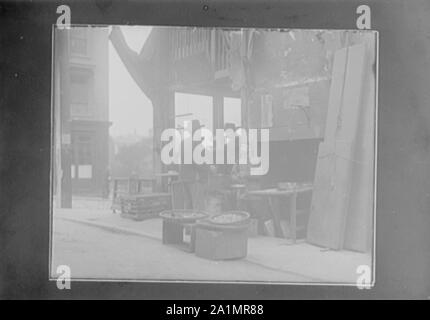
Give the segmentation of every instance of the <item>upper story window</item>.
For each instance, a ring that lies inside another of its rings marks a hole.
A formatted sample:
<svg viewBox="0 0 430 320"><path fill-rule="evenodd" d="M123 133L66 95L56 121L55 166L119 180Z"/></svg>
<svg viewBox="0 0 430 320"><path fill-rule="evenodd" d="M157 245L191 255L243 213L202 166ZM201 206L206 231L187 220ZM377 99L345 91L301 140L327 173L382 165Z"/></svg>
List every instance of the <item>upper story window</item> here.
<svg viewBox="0 0 430 320"><path fill-rule="evenodd" d="M70 50L71 54L82 56L88 56L89 52L88 51L88 36L86 28L74 28L71 30L70 37Z"/></svg>
<svg viewBox="0 0 430 320"><path fill-rule="evenodd" d="M92 73L85 70L76 69L71 72L70 83L70 93L71 113L72 117L86 117L91 116L91 107L90 109L91 101L93 84L92 77Z"/></svg>

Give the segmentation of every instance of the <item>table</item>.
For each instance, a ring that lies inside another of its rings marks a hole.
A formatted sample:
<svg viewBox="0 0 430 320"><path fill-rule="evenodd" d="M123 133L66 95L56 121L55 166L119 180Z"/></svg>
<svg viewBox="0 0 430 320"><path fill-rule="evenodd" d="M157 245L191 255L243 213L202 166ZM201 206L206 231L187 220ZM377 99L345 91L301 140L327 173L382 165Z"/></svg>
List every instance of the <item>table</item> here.
<svg viewBox="0 0 430 320"><path fill-rule="evenodd" d="M296 208L297 194L310 191L313 189L313 186L309 184L304 185L299 185L285 189L280 189L274 188L248 191L247 193L248 195L257 196L268 199L269 205L269 211L273 219L275 236L278 237L283 237L282 230L280 224L280 216L278 211L274 208L273 199L279 197L290 198L290 220L292 240L295 244L297 236L297 227L296 223L297 219L297 206Z"/></svg>

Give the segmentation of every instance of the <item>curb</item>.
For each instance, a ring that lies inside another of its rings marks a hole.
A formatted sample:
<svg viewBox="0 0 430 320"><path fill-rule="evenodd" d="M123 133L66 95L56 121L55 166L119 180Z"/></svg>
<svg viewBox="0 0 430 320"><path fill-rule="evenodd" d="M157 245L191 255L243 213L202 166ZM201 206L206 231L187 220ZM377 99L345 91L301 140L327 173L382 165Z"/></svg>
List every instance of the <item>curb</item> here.
<svg viewBox="0 0 430 320"><path fill-rule="evenodd" d="M77 223L94 227L97 227L101 229L115 233L126 234L130 235L139 236L152 239L155 240L162 240L161 238L144 232L135 230L133 229L122 227L112 226L111 224L107 224L85 220L69 218L67 217L57 217L62 220L63 220Z"/></svg>

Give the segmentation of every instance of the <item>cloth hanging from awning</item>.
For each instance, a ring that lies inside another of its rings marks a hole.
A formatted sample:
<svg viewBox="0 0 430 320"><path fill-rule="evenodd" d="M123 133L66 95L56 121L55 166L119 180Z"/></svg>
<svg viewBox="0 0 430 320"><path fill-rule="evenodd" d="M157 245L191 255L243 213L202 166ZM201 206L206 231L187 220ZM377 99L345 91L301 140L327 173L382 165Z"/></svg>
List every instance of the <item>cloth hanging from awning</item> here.
<svg viewBox="0 0 430 320"><path fill-rule="evenodd" d="M228 70L230 78L232 81L232 88L235 92L247 85L247 75L248 73L247 68L248 62L252 56L253 40L252 42L254 30L245 31L244 29L240 31L236 31L222 32L224 38L227 43L229 57L229 61Z"/></svg>

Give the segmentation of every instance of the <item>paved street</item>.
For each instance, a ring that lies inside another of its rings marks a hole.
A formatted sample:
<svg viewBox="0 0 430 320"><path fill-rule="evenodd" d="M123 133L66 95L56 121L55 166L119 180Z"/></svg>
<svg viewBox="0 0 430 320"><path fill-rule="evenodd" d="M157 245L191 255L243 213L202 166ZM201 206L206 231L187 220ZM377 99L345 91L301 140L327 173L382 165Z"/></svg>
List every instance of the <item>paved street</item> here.
<svg viewBox="0 0 430 320"><path fill-rule="evenodd" d="M309 281L309 278L288 272L265 267L245 260L223 261L213 261L199 258L194 255L162 244L159 240L118 233L55 218L54 222L53 245L53 267L54 273L58 265L65 264L71 266L72 278L98 278L123 279L172 279L195 280L217 280L221 279L229 281L241 280L280 281L296 282Z"/></svg>
<svg viewBox="0 0 430 320"><path fill-rule="evenodd" d="M91 199L75 199L73 205L74 209L64 209L54 208L53 217L53 273L57 265L64 264L71 266L73 278L151 280L163 279L202 280L301 282L350 284L354 286L357 278L357 267L364 265L372 266L372 255L346 250L336 251L328 250L309 244L302 240L292 245L288 239L261 236L248 238L248 253L245 259L229 261L213 261L204 259L161 243L161 219L152 219L137 221L122 218L119 214L112 214L109 200Z"/></svg>

